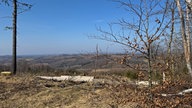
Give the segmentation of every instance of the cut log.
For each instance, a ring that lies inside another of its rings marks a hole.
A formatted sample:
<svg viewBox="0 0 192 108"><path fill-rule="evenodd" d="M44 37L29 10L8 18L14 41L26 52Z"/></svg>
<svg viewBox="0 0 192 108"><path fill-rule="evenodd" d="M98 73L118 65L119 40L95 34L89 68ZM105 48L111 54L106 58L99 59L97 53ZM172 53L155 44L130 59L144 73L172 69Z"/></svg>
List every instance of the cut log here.
<svg viewBox="0 0 192 108"><path fill-rule="evenodd" d="M149 81L136 81L136 85L138 85L149 86ZM155 81L153 81L152 84L154 85L158 85L159 83Z"/></svg>
<svg viewBox="0 0 192 108"><path fill-rule="evenodd" d="M42 76L37 76L38 78L50 80L62 81L69 80L67 81L71 81L82 82L80 81L88 82L92 82L94 78L93 76L62 76L56 77Z"/></svg>
<svg viewBox="0 0 192 108"><path fill-rule="evenodd" d="M183 94L192 92L192 88L184 90L183 91L178 93L179 95L183 95Z"/></svg>
<svg viewBox="0 0 192 108"><path fill-rule="evenodd" d="M12 73L8 71L4 71L0 73L2 74L1 75L7 76L12 74Z"/></svg>
<svg viewBox="0 0 192 108"><path fill-rule="evenodd" d="M79 81L92 82L94 78L93 76L61 76L61 78L62 78L73 81Z"/></svg>
<svg viewBox="0 0 192 108"><path fill-rule="evenodd" d="M188 89L182 91L177 94L162 94L160 95L166 97L167 96L171 96L184 95L185 93L189 93L192 92L192 88Z"/></svg>

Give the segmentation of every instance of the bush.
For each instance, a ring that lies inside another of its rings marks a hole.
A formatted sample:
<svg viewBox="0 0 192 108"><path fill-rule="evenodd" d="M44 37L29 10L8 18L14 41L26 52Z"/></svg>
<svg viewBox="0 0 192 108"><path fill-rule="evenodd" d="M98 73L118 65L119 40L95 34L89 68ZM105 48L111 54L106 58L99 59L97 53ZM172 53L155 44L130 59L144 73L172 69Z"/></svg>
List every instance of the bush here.
<svg viewBox="0 0 192 108"><path fill-rule="evenodd" d="M67 76L68 75L85 75L85 72L72 68L68 69L66 71Z"/></svg>
<svg viewBox="0 0 192 108"><path fill-rule="evenodd" d="M133 71L128 70L130 71L126 72L126 77L131 78L129 79L134 80L138 79L137 73Z"/></svg>
<svg viewBox="0 0 192 108"><path fill-rule="evenodd" d="M152 80L157 81L161 81L163 79L161 73L157 72L154 72L152 76Z"/></svg>

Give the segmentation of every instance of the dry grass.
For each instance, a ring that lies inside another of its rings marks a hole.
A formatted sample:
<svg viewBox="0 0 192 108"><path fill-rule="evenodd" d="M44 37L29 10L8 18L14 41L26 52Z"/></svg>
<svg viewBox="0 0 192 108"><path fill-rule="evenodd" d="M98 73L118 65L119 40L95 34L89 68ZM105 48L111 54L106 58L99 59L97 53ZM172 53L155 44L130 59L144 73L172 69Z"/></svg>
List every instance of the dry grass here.
<svg viewBox="0 0 192 108"><path fill-rule="evenodd" d="M190 94L185 95L181 97L176 97L173 99L170 97L163 97L156 94L163 93L172 93L176 92L175 89L182 90L186 87L192 87L191 83L186 83L184 82L178 85L174 84L162 85L157 86L153 88L154 100L152 102L148 100L149 89L145 88L139 88L135 85L130 83L129 80L124 77L116 76L112 75L112 76L107 75L107 76L100 75L100 72L97 78L104 78L108 80L108 82L101 82L91 83L77 82L61 81L43 80L38 78L34 75L28 74L21 74L14 76L0 76L0 108L118 108L125 108L148 107L149 104L155 107L161 107L161 105L166 106L171 108L172 106L179 107L184 107L188 108L192 107ZM120 83L108 83L111 82L115 82L115 81Z"/></svg>
<svg viewBox="0 0 192 108"><path fill-rule="evenodd" d="M94 84L77 82L58 82L46 80L42 80L35 77L36 76L28 75L20 75L18 76L0 76L0 100L1 108L14 108L12 107L21 108L43 108L47 107L52 108L92 108L97 107L106 108L110 108L114 101L114 99L110 97L110 93L108 89L107 89L103 86L99 88L96 88Z"/></svg>

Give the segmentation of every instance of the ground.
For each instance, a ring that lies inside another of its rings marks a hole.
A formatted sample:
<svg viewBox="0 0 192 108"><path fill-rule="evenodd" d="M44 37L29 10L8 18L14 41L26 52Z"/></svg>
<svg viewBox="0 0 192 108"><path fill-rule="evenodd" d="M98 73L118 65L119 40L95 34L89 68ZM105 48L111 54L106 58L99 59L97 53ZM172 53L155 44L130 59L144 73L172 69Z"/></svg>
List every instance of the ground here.
<svg viewBox="0 0 192 108"><path fill-rule="evenodd" d="M179 82L182 84L175 83L171 83L157 86L153 87L151 91L153 95L153 99L152 102L149 98L149 94L150 92L148 88L135 85L134 82L125 77L116 76L112 75L102 76L97 76L97 79L106 79L104 80L98 80L94 82L79 82L63 81L45 80L35 77L38 75L25 74L20 75L12 76L0 76L0 108L138 108L149 107L149 106L157 108L163 107L183 108L183 107L188 108L192 108L192 94L190 93L182 95L177 95L165 97L161 96L162 93L168 93L175 94L182 90L192 87L192 84L187 82Z"/></svg>

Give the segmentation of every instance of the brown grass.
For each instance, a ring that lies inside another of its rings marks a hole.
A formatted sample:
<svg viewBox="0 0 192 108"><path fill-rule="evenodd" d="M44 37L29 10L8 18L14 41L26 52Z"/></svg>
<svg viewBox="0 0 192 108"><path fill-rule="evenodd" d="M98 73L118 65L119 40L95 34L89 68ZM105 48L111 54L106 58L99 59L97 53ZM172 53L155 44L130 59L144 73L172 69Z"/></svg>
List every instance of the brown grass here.
<svg viewBox="0 0 192 108"><path fill-rule="evenodd" d="M106 76L99 74L97 78L106 78L107 80L119 82L118 84L105 82L87 83L81 82L57 81L47 80L43 80L38 78L34 75L30 74L19 74L15 76L0 76L0 108L47 108L45 107L52 108L114 108L118 107L119 108L129 108L142 107L146 108L150 105L157 107L166 106L171 108L172 106L179 107L184 107L188 108L192 107L190 99L191 94L187 94L181 97L173 97L175 98L167 97L162 97L157 94L164 93L176 93L175 89L179 90L183 90L187 87L192 87L191 83L182 82L181 84L176 83L172 83L164 85L160 85L153 88L152 92L155 97L153 102L149 101L148 96L149 90L146 88L140 88L135 85L129 81L126 77L122 77L113 75L108 75Z"/></svg>

